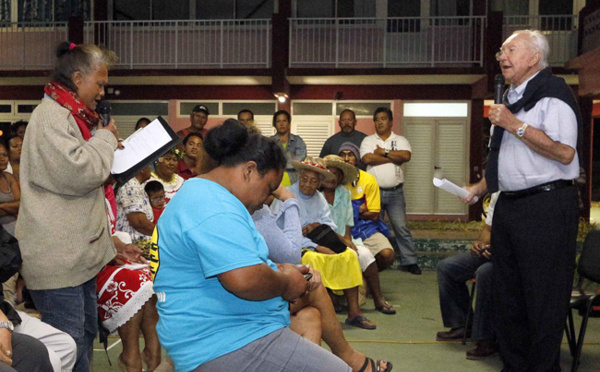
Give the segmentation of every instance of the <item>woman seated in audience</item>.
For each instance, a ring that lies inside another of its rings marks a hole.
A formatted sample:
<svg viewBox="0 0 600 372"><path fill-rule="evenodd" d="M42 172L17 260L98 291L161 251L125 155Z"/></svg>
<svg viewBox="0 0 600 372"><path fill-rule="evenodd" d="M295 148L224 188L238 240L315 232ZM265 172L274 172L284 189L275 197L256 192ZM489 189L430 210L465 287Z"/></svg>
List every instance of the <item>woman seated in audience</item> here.
<svg viewBox="0 0 600 372"><path fill-rule="evenodd" d="M388 372L392 370L392 363L384 361L375 361L352 348L345 338L335 313L334 307L324 286L320 285L317 289L304 295L290 306L290 312L291 316L290 329L315 343L321 345L321 337L330 348L332 352L343 360L355 371L375 371ZM301 244L302 238L298 202L294 195L281 185L272 195L281 202L278 215L272 214L266 204L252 215L257 229L264 238L269 250L268 258L276 263L287 263L298 264L301 259Z"/></svg>
<svg viewBox="0 0 600 372"><path fill-rule="evenodd" d="M12 173L18 182L19 179L19 175L21 155L23 140L21 137L15 135L10 138L8 142L9 159L11 170L12 168Z"/></svg>
<svg viewBox="0 0 600 372"><path fill-rule="evenodd" d="M6 171L9 164L9 150L7 144L0 140L0 223L8 233L14 236L17 217L20 204L20 189L17 178L14 175Z"/></svg>
<svg viewBox="0 0 600 372"><path fill-rule="evenodd" d="M178 157L175 149L172 149L159 158L155 164L155 171L151 173L151 179L159 181L163 184L165 195L165 200L167 204L184 183L184 179L176 173L178 165Z"/></svg>
<svg viewBox="0 0 600 372"><path fill-rule="evenodd" d="M149 239L152 235L155 225L153 221L153 214L149 199L144 189L143 184L150 178L151 172L149 165L141 171L134 177L118 189L116 196L117 209L116 230L128 233L133 241L135 242L141 239Z"/></svg>
<svg viewBox="0 0 600 372"><path fill-rule="evenodd" d="M146 364L148 370L154 371L161 362L161 348L156 330L158 315L156 308L156 298L154 294L151 276L146 260L140 255L142 251L133 245L129 234L115 230L117 207L115 197L111 186L106 186L106 194L107 212L114 243L120 253L98 274L97 281L98 312L100 321L109 334L117 331L122 342L122 351L117 361L125 372L138 372L142 370L142 361ZM140 355L139 343L140 329L144 339L144 349Z"/></svg>
<svg viewBox="0 0 600 372"><path fill-rule="evenodd" d="M304 251L302 257L302 263L320 271L325 287L334 290L343 290L348 306L348 317L345 324L365 329L376 329L376 324L365 317L360 309L358 299L358 287L363 284L362 273L356 252L348 248L346 243L340 239L334 231L338 229L331 217L330 209L323 195L317 190L323 180L329 180L336 177L328 171L322 159L308 156L304 162L292 162L299 175L299 181L288 188L297 197L303 236L300 244ZM275 201L272 207L276 213L280 202Z"/></svg>
<svg viewBox="0 0 600 372"><path fill-rule="evenodd" d="M279 186L287 162L280 146L264 136L250 135L245 127L235 120L230 119L208 132L205 144L206 152L218 166L205 174L185 182L159 220L152 252L152 266L154 277L154 288L159 299L157 307L160 316L157 328L161 342L174 361L177 370L198 372L205 371L216 372L273 370L274 366L281 372L301 371L324 372L350 371L349 367L339 358L289 330L289 305L305 293L318 287L318 281L304 279L303 274L309 273L309 268L288 264L276 265L267 258L268 250L264 240L256 230L250 214L261 207L268 196Z"/></svg>
<svg viewBox="0 0 600 372"><path fill-rule="evenodd" d="M146 127L151 122L150 119L146 118L147 117L143 117L137 120L135 127L136 132L138 129Z"/></svg>
<svg viewBox="0 0 600 372"><path fill-rule="evenodd" d="M369 249L365 247L360 239L354 240L351 234L351 227L354 226L353 210L350 193L344 185L352 182L358 178L358 172L356 167L347 163L340 157L336 155L327 155L324 160L328 170L337 177L329 181L323 181L323 194L328 203L331 212L332 218L337 227L336 232L347 245L358 253L360 265L365 279L371 291L376 310L386 314L395 314L396 312L392 307L384 298L381 292L378 267L375 258Z"/></svg>
<svg viewBox="0 0 600 372"><path fill-rule="evenodd" d="M192 132L183 139L184 151L184 158L178 161L177 167L175 172L185 180L198 175L198 163L202 161L201 157L203 146L203 139L199 133Z"/></svg>
<svg viewBox="0 0 600 372"><path fill-rule="evenodd" d="M11 135L16 135L24 139L24 138L28 124L28 122L23 120L20 120L11 124Z"/></svg>

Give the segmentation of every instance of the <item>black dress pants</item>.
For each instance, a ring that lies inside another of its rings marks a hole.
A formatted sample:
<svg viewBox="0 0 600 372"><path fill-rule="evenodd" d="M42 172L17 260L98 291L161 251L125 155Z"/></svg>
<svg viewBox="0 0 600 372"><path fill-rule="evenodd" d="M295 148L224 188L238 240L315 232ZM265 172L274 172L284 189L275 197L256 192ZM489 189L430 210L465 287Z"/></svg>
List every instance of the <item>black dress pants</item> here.
<svg viewBox="0 0 600 372"><path fill-rule="evenodd" d="M13 354L12 359L13 363L11 367L0 361L0 372L53 372L53 368L50 362L46 346L40 341L30 336L17 333L13 333L11 337Z"/></svg>
<svg viewBox="0 0 600 372"><path fill-rule="evenodd" d="M496 333L504 366L503 371L560 371L559 359L575 268L576 240L578 228L577 192L574 186L568 186L560 189L518 198L509 197L501 193L495 208L492 226L491 241L494 270L494 300Z"/></svg>

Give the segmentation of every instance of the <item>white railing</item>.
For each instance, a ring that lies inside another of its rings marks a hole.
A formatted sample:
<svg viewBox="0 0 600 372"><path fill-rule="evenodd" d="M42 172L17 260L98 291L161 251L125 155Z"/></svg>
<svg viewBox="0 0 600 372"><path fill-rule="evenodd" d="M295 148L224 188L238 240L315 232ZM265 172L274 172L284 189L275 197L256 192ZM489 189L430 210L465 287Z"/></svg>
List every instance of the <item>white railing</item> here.
<svg viewBox="0 0 600 372"><path fill-rule="evenodd" d="M353 67L357 68L382 67L410 67L463 66L483 65L483 47L486 19L483 15L472 17L423 17L387 18L290 18L290 42L289 47L290 67Z"/></svg>
<svg viewBox="0 0 600 372"><path fill-rule="evenodd" d="M49 69L53 67L56 61L55 50L58 43L68 40L68 28L66 22L21 22L15 23L8 22L4 23L0 23L0 49L2 52L0 55L0 68L7 70L28 69Z"/></svg>
<svg viewBox="0 0 600 372"><path fill-rule="evenodd" d="M84 41L103 45L117 53L119 60L116 67L131 68L231 68L235 67L252 68L270 68L271 19L253 19L251 20L200 20L178 21L97 21L85 23Z"/></svg>
<svg viewBox="0 0 600 372"><path fill-rule="evenodd" d="M562 66L569 60L577 55L577 47L578 31L577 27L578 15L534 16L524 15L526 16L505 16L503 22L503 40L510 36L515 30L530 29L534 29L539 30L547 37L550 48L550 53L548 57L548 61L551 66Z"/></svg>

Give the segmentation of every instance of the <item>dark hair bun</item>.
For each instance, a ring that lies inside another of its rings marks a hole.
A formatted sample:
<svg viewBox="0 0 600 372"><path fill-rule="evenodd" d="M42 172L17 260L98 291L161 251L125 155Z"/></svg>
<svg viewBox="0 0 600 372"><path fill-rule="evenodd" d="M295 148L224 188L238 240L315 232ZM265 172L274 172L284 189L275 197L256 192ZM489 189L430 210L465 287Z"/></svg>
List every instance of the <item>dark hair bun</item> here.
<svg viewBox="0 0 600 372"><path fill-rule="evenodd" d="M68 53L71 49L70 48L71 43L64 41L66 42L62 42L57 46L56 51L56 55L59 59L64 55Z"/></svg>
<svg viewBox="0 0 600 372"><path fill-rule="evenodd" d="M246 143L248 141L249 135L247 128L237 120L233 119L227 119L220 125L214 128L209 131L204 142L204 147L207 153L215 160L219 162L224 159L235 155Z"/></svg>

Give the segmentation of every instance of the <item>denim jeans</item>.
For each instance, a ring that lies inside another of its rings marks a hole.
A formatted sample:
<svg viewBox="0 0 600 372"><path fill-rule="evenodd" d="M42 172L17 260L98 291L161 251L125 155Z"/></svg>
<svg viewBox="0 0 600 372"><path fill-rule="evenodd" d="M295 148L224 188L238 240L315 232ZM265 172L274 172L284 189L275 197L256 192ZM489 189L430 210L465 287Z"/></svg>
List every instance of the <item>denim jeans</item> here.
<svg viewBox="0 0 600 372"><path fill-rule="evenodd" d="M89 372L92 358L94 339L97 333L97 309L96 286L96 278L77 286L47 290L29 290L35 305L42 317L42 321L68 334L74 339L77 346L77 360L74 367L73 372Z"/></svg>
<svg viewBox="0 0 600 372"><path fill-rule="evenodd" d="M473 257L467 252L440 261L437 267L440 305L444 326L450 328L456 328L465 326L467 314L471 305L469 301L469 289L466 282L471 279L476 278L476 304L471 326L473 341L495 339L493 328L493 312L492 263L487 259L480 257Z"/></svg>
<svg viewBox="0 0 600 372"><path fill-rule="evenodd" d="M414 243L412 235L406 223L406 204L402 185L393 191L387 191L380 189L381 201L381 218L383 221L386 211L393 229L395 238L398 246L400 255L399 259L402 266L417 264L417 256L414 251Z"/></svg>

